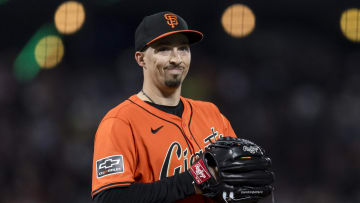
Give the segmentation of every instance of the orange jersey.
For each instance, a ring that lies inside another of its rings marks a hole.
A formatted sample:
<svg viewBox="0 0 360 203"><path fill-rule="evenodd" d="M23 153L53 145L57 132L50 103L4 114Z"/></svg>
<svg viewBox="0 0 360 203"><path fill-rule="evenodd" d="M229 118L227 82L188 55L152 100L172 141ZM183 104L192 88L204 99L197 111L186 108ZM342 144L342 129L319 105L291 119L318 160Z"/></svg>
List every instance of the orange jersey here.
<svg viewBox="0 0 360 203"><path fill-rule="evenodd" d="M150 105L143 101L134 94L127 100L117 106L108 112L102 120L96 133L94 144L93 169L92 176L92 197L101 191L109 188L129 185L134 182L148 183L160 180L165 177L185 172L195 160L195 154L203 151L206 146L223 136L227 136L236 137L236 136L228 120L222 115L214 104L207 102L197 101L182 97L181 98L184 105L184 110L181 118L177 116L162 111ZM186 202L200 202L194 201L197 195L186 198Z"/></svg>

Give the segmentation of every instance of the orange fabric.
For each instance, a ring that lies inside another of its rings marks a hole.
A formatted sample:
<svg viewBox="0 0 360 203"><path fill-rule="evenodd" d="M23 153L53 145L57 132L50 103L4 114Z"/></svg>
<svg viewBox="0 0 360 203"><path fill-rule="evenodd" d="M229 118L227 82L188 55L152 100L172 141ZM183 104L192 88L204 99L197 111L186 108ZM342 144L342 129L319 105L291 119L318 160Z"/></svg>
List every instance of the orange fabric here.
<svg viewBox="0 0 360 203"><path fill-rule="evenodd" d="M181 97L184 107L182 118L176 116L162 111L150 105L133 95L128 99L108 112L99 125L94 142L93 170L92 179L92 196L105 189L112 187L116 187L130 184L132 182L140 182L147 183L156 181L161 178L185 172L196 158L193 154L198 153L210 144L210 140L214 141L221 136L227 136L236 137L236 136L228 120L222 115L214 104L207 102L197 101ZM115 155L122 156L123 171L101 177L97 177L97 161ZM182 201L189 202L201 202L198 197L204 198L198 195L194 195Z"/></svg>

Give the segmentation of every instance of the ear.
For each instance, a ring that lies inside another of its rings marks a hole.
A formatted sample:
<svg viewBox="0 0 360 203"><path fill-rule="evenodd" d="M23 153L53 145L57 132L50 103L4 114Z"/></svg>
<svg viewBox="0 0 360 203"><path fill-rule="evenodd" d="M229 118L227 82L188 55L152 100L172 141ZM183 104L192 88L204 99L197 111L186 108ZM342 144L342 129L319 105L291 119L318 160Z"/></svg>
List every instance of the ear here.
<svg viewBox="0 0 360 203"><path fill-rule="evenodd" d="M145 54L146 53L142 52L137 51L135 54L135 60L137 61L138 65L144 68L145 64L144 58Z"/></svg>

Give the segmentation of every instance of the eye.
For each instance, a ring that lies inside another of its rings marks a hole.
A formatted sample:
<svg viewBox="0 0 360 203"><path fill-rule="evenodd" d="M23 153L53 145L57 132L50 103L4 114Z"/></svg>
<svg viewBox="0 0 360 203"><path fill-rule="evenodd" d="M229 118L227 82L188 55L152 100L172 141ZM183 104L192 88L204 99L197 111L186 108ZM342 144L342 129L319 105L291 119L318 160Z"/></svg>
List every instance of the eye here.
<svg viewBox="0 0 360 203"><path fill-rule="evenodd" d="M190 47L189 49L189 46L183 46L179 47L179 50L182 51L189 51Z"/></svg>
<svg viewBox="0 0 360 203"><path fill-rule="evenodd" d="M170 48L168 47L162 46L164 47L159 47L157 50L157 52L162 52L170 50Z"/></svg>

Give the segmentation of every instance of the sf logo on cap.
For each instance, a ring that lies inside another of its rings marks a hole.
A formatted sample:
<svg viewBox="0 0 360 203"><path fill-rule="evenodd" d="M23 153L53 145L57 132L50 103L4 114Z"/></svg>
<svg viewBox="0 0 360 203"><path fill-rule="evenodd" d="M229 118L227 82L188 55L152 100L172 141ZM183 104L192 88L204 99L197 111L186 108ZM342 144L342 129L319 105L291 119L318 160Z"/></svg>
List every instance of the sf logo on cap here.
<svg viewBox="0 0 360 203"><path fill-rule="evenodd" d="M173 14L165 14L164 16L167 21L167 24L173 28L175 28L178 24L177 16Z"/></svg>

